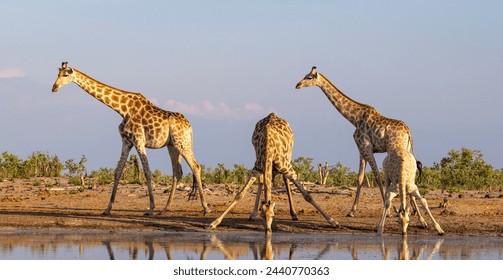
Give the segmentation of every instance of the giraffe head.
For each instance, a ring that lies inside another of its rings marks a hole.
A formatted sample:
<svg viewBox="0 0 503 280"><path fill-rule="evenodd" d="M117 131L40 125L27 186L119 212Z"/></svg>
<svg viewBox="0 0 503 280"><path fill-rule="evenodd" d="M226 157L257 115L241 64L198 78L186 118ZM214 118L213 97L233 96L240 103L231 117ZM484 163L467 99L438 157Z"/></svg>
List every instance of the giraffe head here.
<svg viewBox="0 0 503 280"><path fill-rule="evenodd" d="M68 62L62 62L62 66L59 70L58 76L53 86L52 91L53 92L57 92L59 88L60 88L72 82L73 80L73 69L69 67L68 66Z"/></svg>
<svg viewBox="0 0 503 280"><path fill-rule="evenodd" d="M262 206L260 210L262 219L263 219L264 223L266 229L265 230L266 235L268 235L272 234L272 230L271 226L273 221L275 203L271 203L270 201L266 202L263 202Z"/></svg>
<svg viewBox="0 0 503 280"><path fill-rule="evenodd" d="M318 81L318 74L316 71L317 66L313 66L310 72L296 85L296 89L299 89L305 87L316 86Z"/></svg>
<svg viewBox="0 0 503 280"><path fill-rule="evenodd" d="M393 206L394 209L398 217L397 217L401 226L402 230L402 235L407 235L407 229L409 222L410 218L410 214L411 210L409 206L408 206L404 209L400 209L400 210Z"/></svg>

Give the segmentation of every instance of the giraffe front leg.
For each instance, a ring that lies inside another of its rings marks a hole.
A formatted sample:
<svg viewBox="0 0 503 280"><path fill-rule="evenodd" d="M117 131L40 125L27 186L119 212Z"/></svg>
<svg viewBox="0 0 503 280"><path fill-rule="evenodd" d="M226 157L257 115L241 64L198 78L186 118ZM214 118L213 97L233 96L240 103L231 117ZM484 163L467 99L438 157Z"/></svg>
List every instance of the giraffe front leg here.
<svg viewBox="0 0 503 280"><path fill-rule="evenodd" d="M365 174L366 162L366 161L360 154L360 162L357 182L357 188L354 201L350 211L349 212L346 216L349 217L354 217L358 206L358 204L361 188L362 187Z"/></svg>
<svg viewBox="0 0 503 280"><path fill-rule="evenodd" d="M144 215L149 215L147 216L153 215L153 211L155 207L153 191L152 186L152 177L147 157L145 148L143 144L141 144L136 146L137 151L138 153L143 167L144 173L146 180L149 198L149 207L147 211Z"/></svg>
<svg viewBox="0 0 503 280"><path fill-rule="evenodd" d="M298 219L297 213L296 212L294 208L292 192L289 183L288 179L283 174L283 178L286 189L289 202L290 212L290 213L292 220L297 221Z"/></svg>
<svg viewBox="0 0 503 280"><path fill-rule="evenodd" d="M364 152L364 156L368 162L370 166L380 191L381 197L384 204L385 196L384 184L379 173L379 170L373 153L372 150L367 150Z"/></svg>
<svg viewBox="0 0 503 280"><path fill-rule="evenodd" d="M253 183L261 174L257 171L253 171L253 172L245 186L240 190L226 210L206 228L212 229L216 228L221 222L227 213L231 211L239 201L239 200L243 198L245 194L248 189Z"/></svg>
<svg viewBox="0 0 503 280"><path fill-rule="evenodd" d="M385 220L387 215L387 213L389 213L391 206L392 199L398 194L390 190L392 186L387 186L387 190L385 196L385 200L380 222L377 229L377 234L382 235L384 231Z"/></svg>
<svg viewBox="0 0 503 280"><path fill-rule="evenodd" d="M408 207L406 199L407 195L406 188L407 187L406 183L402 181L399 186L400 207L399 214L398 212L401 223L402 229L402 235L407 235L407 229L409 222L410 217L409 216L410 212L410 208Z"/></svg>
<svg viewBox="0 0 503 280"><path fill-rule="evenodd" d="M115 200L116 195L121 176L130 151L132 147L131 143L126 139L123 136L123 143L122 148L121 155L115 170L114 181L114 183L112 191L110 200L108 206L101 215L107 216L110 216L112 207Z"/></svg>

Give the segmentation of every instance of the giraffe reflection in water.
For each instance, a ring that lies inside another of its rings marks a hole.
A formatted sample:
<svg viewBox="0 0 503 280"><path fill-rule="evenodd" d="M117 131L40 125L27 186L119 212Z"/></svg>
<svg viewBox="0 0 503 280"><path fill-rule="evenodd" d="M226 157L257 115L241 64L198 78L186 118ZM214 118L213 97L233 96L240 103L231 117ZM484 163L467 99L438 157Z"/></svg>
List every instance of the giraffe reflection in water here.
<svg viewBox="0 0 503 280"><path fill-rule="evenodd" d="M86 259L101 260L105 259L138 260L152 259L185 260L258 260L263 259L286 260L338 260L363 259L368 260L391 259L431 259L462 260L503 259L503 238L496 237L409 235L405 238L400 234L386 234L379 236L372 234L295 234L283 232L277 232L269 238L252 232L213 233L203 232L140 233L68 233L52 234L32 232L22 232L0 233L0 259Z"/></svg>

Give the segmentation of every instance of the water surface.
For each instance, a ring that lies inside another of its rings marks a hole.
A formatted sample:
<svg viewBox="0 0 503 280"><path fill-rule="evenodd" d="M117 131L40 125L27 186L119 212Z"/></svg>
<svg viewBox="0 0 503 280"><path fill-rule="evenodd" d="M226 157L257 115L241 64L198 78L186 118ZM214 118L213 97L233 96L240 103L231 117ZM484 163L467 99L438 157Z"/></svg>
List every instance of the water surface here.
<svg viewBox="0 0 503 280"><path fill-rule="evenodd" d="M361 260L402 259L465 260L503 260L503 237L446 236L422 235L410 235L405 238L400 235L387 234L382 237L372 234L298 234L274 233L271 238L267 238L261 233L240 232L224 233L175 232L159 233L118 232L40 231L0 231L0 259L19 260L28 259L39 260L107 260L111 259L132 260L222 260L230 259L245 260L265 259L288 260L346 260L357 259Z"/></svg>

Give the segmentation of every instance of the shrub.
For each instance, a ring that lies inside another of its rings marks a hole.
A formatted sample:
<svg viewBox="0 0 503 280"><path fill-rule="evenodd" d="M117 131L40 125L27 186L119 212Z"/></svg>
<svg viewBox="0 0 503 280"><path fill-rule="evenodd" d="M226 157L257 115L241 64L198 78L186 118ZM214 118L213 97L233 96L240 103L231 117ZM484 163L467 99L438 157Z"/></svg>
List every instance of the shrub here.
<svg viewBox="0 0 503 280"><path fill-rule="evenodd" d="M110 168L105 168L101 167L96 171L92 171L91 176L92 177L96 179L96 183L99 185L107 185L114 182L114 170Z"/></svg>
<svg viewBox="0 0 503 280"><path fill-rule="evenodd" d="M492 166L486 163L483 159L483 154L477 150L471 150L467 148L462 148L461 151L452 150L448 152L448 156L443 158L439 164L435 163L434 167L440 169L440 184L445 188L458 187L468 189L479 189L483 187L489 187L494 180L490 179L494 177Z"/></svg>

